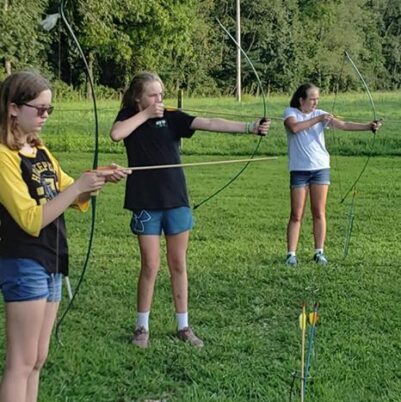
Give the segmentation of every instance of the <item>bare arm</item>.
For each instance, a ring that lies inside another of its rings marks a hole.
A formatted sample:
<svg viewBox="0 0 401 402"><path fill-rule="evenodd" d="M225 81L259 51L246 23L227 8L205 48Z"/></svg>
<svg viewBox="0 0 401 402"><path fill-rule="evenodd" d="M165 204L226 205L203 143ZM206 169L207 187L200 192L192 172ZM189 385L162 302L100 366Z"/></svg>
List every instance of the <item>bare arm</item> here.
<svg viewBox="0 0 401 402"><path fill-rule="evenodd" d="M308 120L298 122L295 117L291 116L287 118L284 122L285 127L292 133L295 134L299 133L301 131L306 130L317 124L321 122L328 122L332 119L331 115L327 114L322 114L320 115L312 118Z"/></svg>
<svg viewBox="0 0 401 402"><path fill-rule="evenodd" d="M342 121L342 120L333 117L330 123L330 127L346 131L370 131L375 132L381 127L381 123L377 121L373 121L368 123L358 123Z"/></svg>
<svg viewBox="0 0 401 402"><path fill-rule="evenodd" d="M217 132L238 133L250 133L257 134L260 129L261 135L266 135L271 123L270 119L261 124L259 120L253 123L240 122L217 118L209 118L197 117L193 120L190 128L194 130L211 131Z"/></svg>
<svg viewBox="0 0 401 402"><path fill-rule="evenodd" d="M110 134L112 140L117 142L126 138L136 129L142 124L151 118L159 118L163 117L164 109L163 103L155 103L137 113L133 116L123 121L118 121L113 124Z"/></svg>

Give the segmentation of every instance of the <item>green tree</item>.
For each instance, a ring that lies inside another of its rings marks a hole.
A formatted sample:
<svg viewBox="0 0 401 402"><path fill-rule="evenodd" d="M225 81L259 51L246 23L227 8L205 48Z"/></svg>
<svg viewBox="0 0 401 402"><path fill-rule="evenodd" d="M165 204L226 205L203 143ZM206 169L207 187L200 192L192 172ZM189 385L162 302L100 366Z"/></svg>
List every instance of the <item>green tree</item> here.
<svg viewBox="0 0 401 402"><path fill-rule="evenodd" d="M43 56L43 50L45 49L46 37L42 32L39 24L43 13L47 4L47 0L0 0L0 30L1 34L0 45L0 59L3 65L3 73L11 74L11 70L25 68L29 67L34 68L41 68L45 67L45 60Z"/></svg>
<svg viewBox="0 0 401 402"><path fill-rule="evenodd" d="M87 53L92 76L95 76L99 82L114 86L124 85L126 76L126 70L132 59L134 51L129 34L125 32L125 25L124 23L127 13L133 11L129 6L126 1L106 0L101 1L97 0L81 0L78 2L79 10L79 31L81 43ZM92 70L96 69L96 74Z"/></svg>
<svg viewBox="0 0 401 402"><path fill-rule="evenodd" d="M300 23L297 2L292 0L276 0L272 1L264 0L259 2L257 7L253 7L246 17L245 25L248 35L252 33L253 21L258 21L259 29L258 27L260 61L263 67L263 73L265 85L267 85L268 91L289 91L290 88L298 85L302 78L305 72L305 61L302 50L303 28Z"/></svg>
<svg viewBox="0 0 401 402"><path fill-rule="evenodd" d="M377 15L381 18L378 33L382 38L382 56L384 59L384 65L386 72L380 81L381 87L389 89L401 89L401 0L387 0L385 1L376 1L368 2L377 11Z"/></svg>
<svg viewBox="0 0 401 402"><path fill-rule="evenodd" d="M360 82L350 64L344 61L344 49L349 52L372 88L394 89L401 87L401 0L321 0L241 0L241 30L242 46L252 60L261 77L265 91L291 92L301 82L310 80L326 90L360 89ZM161 75L169 91L174 93L179 86L195 94L231 93L235 91L236 48L216 22L215 17L219 18L231 33L235 33L235 2L228 0L77 0L67 2L65 11L87 58L92 76L97 84L120 89L126 85L134 73L140 70L155 70ZM48 68L55 75L75 87L83 87L86 81L82 61L63 24L59 22L58 28L48 33L39 24L44 15L57 12L61 0L0 0L0 61L3 65L0 74L24 67ZM250 93L257 93L258 89L252 70L243 57L243 89Z"/></svg>
<svg viewBox="0 0 401 402"><path fill-rule="evenodd" d="M197 17L197 2L193 0L166 0L162 1L154 0L149 0L145 2L138 2L134 0L125 0L127 12L124 18L123 25L124 32L129 36L131 46L133 51L127 71L127 78L139 70L154 70L161 74L168 87L186 80L185 69L188 65L187 61L194 56L193 38L194 28Z"/></svg>
<svg viewBox="0 0 401 402"><path fill-rule="evenodd" d="M143 2L132 0L78 0L74 8L70 7L66 11L88 60L92 74L96 82L116 88L124 87L136 71L143 70L153 70L159 72L170 89L181 85L193 91L206 82L209 89L213 87L213 80L210 79L209 70L216 62L211 49L207 26L202 13L208 1L183 0L179 1L168 0L162 1L150 0ZM61 56L66 60L63 77L66 79L72 69L76 72L82 68L82 64L68 37L63 35L63 43L67 44L69 50ZM85 77L81 74L76 74L73 84L78 85L83 83ZM53 48L56 49L59 38L53 37Z"/></svg>
<svg viewBox="0 0 401 402"><path fill-rule="evenodd" d="M190 41L189 45L179 57L173 59L171 77L176 77L175 88L180 87L186 89L190 94L205 95L216 94L220 92L213 76L213 71L221 66L220 37L214 29L215 21L211 17L213 9L213 0L201 0L193 3L193 7L190 8L188 15L189 19L187 28L190 36ZM174 81L170 82L174 85Z"/></svg>

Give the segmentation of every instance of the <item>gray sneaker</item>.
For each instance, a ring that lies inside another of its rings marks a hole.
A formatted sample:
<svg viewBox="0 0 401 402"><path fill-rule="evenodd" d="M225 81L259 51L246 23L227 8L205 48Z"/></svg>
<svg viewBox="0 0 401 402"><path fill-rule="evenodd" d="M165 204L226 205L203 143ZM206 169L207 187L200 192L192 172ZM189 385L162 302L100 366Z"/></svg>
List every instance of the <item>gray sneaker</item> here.
<svg viewBox="0 0 401 402"><path fill-rule="evenodd" d="M328 261L326 257L322 252L317 252L319 253L315 253L314 257L313 255L313 260L319 265L324 266L328 264Z"/></svg>
<svg viewBox="0 0 401 402"><path fill-rule="evenodd" d="M147 331L142 325L141 327L136 329L131 339L131 343L141 348L145 348L149 347L149 331Z"/></svg>
<svg viewBox="0 0 401 402"><path fill-rule="evenodd" d="M204 345L203 341L194 334L193 330L189 327L186 327L176 332L179 339L192 345L192 346L200 348L204 346Z"/></svg>
<svg viewBox="0 0 401 402"><path fill-rule="evenodd" d="M286 258L286 265L291 266L297 266L298 264L298 263L297 259L295 255L288 254Z"/></svg>

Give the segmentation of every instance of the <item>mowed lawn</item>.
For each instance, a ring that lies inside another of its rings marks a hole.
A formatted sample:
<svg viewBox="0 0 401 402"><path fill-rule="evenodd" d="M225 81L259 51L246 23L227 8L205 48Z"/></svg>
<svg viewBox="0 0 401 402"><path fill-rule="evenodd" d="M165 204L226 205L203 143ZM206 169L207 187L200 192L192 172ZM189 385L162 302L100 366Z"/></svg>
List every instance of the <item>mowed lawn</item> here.
<svg viewBox="0 0 401 402"><path fill-rule="evenodd" d="M354 224L348 258L342 258L351 197L341 204L341 197L357 177L370 153L368 145L372 138L369 133L360 134L361 155L343 156L336 151L332 158L332 182L327 209L328 231L326 249L330 264L323 268L312 263L313 245L310 213L307 209L298 251L301 266L291 269L284 265L286 250L285 234L289 211L289 193L285 139L281 121L275 121L271 137L263 139L258 156L277 155L278 160L255 162L227 189L194 212L195 226L192 232L188 256L191 324L206 343L201 351L175 340L175 322L168 271L163 257L151 315L151 348L142 351L129 344L135 318L136 282L139 270L139 258L136 240L129 230L130 212L123 210L124 184L110 185L100 193L97 203L96 234L89 268L77 299L61 328L61 345L53 338L48 362L42 374L41 402L224 401L289 401L293 372L299 372L301 357L301 332L297 323L302 303L306 302L309 312L316 301L321 305L306 401L323 402L376 402L401 401L401 353L400 206L401 194L399 144L396 131L397 109L386 97L385 111L394 110L388 126L375 141L381 153L374 152L358 185L355 197ZM246 158L254 148L256 139L249 137L197 133L194 139L184 143L183 162ZM86 124L89 150L91 136L90 117L84 123L78 113L69 124L52 123L60 132L53 137L49 129L45 132L65 170L75 176L91 165L91 154L82 151L79 137L64 138L74 124ZM197 203L221 186L241 168L242 164L186 168L189 193L193 203ZM91 215L68 210L67 215L71 260L71 281L74 288L80 274L87 246ZM126 163L121 147L106 148L108 131L115 111L102 124L104 146L100 155L100 164ZM334 146L352 146L344 136L338 143L335 134L328 142ZM359 107L371 119L367 104L357 103L352 110L359 117ZM295 381L293 401L299 401L299 380ZM255 101L248 113L257 114L261 104ZM277 117L285 105L284 97L277 109ZM67 293L61 309L67 306Z"/></svg>

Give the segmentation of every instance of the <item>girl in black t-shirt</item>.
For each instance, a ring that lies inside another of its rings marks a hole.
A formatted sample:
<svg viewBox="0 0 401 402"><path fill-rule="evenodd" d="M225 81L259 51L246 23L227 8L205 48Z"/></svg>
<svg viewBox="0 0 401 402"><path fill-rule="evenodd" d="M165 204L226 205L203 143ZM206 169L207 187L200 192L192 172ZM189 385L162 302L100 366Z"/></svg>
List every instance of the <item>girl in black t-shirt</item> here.
<svg viewBox="0 0 401 402"><path fill-rule="evenodd" d="M132 339L133 344L145 348L149 346L149 317L155 282L160 263L160 236L164 233L167 246L167 261L170 272L176 313L178 338L197 347L203 347L203 341L195 335L188 323L188 289L186 256L190 230L192 226L192 215L188 200L185 178L182 168L135 171L127 181L124 207L133 212L131 228L138 238L141 258L141 268L138 282L136 327ZM178 110L167 110L163 104L163 84L157 73L143 72L135 76L123 97L121 109L111 130L111 138L115 141L124 140L130 167L141 166L180 164L179 146L181 137L190 138L196 130L220 132L241 132L265 135L270 127L270 121L249 123L230 121L217 118L203 118L191 116Z"/></svg>

